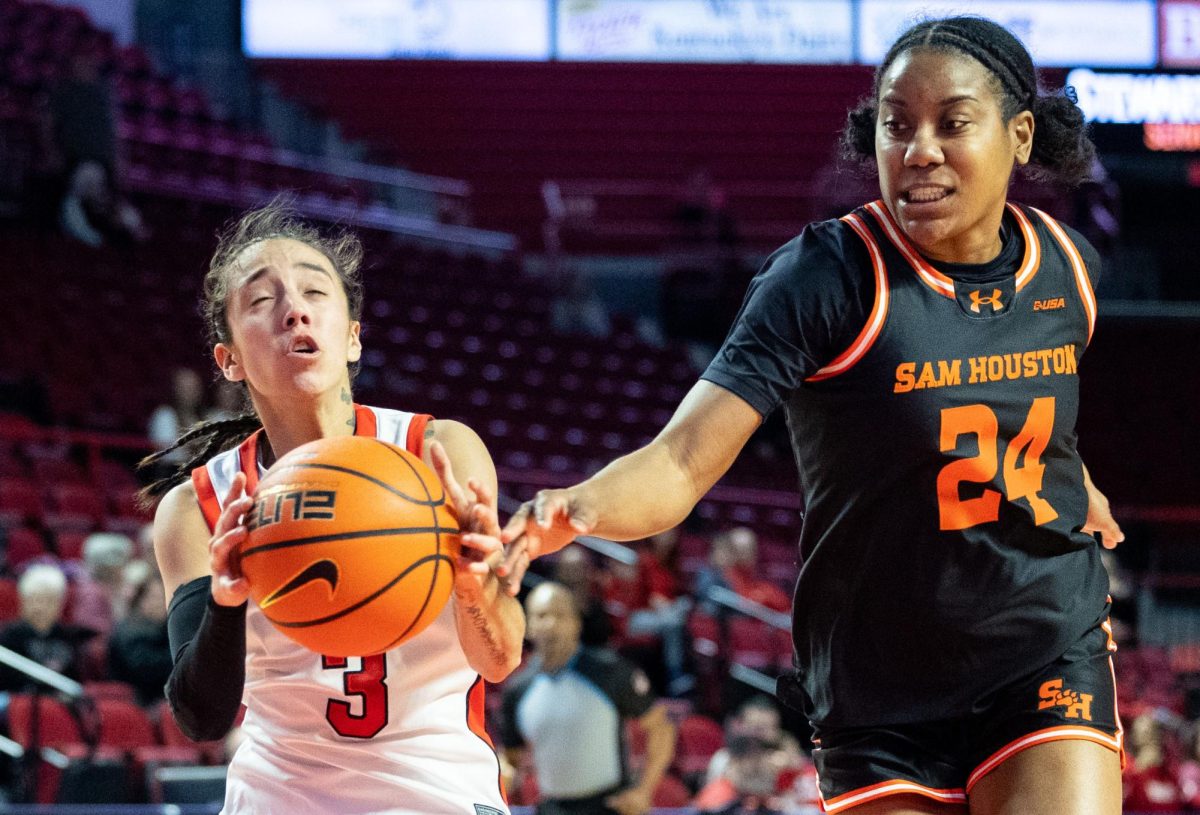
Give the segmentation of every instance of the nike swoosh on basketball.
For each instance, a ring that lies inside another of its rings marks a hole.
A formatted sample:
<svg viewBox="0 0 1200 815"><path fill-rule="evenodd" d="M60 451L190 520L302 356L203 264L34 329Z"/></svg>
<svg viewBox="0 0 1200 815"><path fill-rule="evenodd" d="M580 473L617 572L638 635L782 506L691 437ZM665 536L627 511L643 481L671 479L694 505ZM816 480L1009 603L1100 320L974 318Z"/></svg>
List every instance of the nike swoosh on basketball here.
<svg viewBox="0 0 1200 815"><path fill-rule="evenodd" d="M289 581L267 597L260 603L260 607L265 608L277 602L286 596L315 581L324 580L329 584L331 594L336 589L339 578L339 572L337 564L333 561L328 559L322 559L311 564Z"/></svg>

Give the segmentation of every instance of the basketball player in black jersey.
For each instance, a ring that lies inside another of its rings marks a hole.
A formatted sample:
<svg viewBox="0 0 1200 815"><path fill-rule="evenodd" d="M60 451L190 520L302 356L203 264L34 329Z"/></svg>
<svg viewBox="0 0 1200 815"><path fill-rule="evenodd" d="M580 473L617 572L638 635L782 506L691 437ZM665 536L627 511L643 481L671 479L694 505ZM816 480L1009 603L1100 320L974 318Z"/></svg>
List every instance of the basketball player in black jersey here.
<svg viewBox="0 0 1200 815"><path fill-rule="evenodd" d="M766 414L784 405L806 497L802 568L794 603L795 675L780 682L780 694L811 719L824 811L860 815L1103 815L1119 812L1121 735L1115 705L1105 577L1094 533L1110 548L1123 537L1076 451L1078 366L1095 324L1097 255L1078 234L1035 209L1006 202L1010 178L1019 165L1078 183L1094 157L1080 111L1065 95L1039 93L1034 65L1022 44L1001 26L980 18L958 17L919 23L897 39L877 71L872 95L849 115L846 143L878 164L881 198L839 219L814 224L774 254L753 282L734 327L717 356L657 439L573 488L540 492L506 526L506 566L518 575L533 557L561 548L580 532L633 540L677 524L725 471Z"/></svg>

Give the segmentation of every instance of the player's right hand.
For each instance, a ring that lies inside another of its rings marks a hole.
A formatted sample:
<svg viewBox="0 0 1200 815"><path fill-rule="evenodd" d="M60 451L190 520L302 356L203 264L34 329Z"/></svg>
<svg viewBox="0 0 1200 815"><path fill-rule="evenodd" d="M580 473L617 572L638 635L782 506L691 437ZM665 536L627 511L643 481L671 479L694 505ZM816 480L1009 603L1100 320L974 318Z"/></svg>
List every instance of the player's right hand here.
<svg viewBox="0 0 1200 815"><path fill-rule="evenodd" d="M514 595L519 589L522 578L532 559L561 550L579 535L590 533L595 527L598 519L595 510L583 505L573 490L540 490L533 500L523 503L502 530L501 539L506 546L504 561L497 567L497 574L509 579L509 589Z"/></svg>
<svg viewBox="0 0 1200 815"><path fill-rule="evenodd" d="M249 596L249 586L240 569L238 558L240 546L249 533L243 518L253 506L253 499L245 493L246 476L239 471L234 477L209 544L210 568L212 576L211 593L215 603L225 606L237 606L246 602Z"/></svg>

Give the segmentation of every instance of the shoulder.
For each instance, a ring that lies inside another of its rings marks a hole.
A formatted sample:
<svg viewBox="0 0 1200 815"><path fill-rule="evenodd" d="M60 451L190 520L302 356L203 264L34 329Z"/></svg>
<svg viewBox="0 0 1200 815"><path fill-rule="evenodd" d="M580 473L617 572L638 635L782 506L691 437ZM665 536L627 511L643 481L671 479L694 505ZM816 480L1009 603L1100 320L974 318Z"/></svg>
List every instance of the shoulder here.
<svg viewBox="0 0 1200 815"><path fill-rule="evenodd" d="M1100 268L1101 260L1098 252L1083 234L1074 228L1063 222L1057 221L1063 230L1078 250L1090 274L1094 279Z"/></svg>
<svg viewBox="0 0 1200 815"><path fill-rule="evenodd" d="M1059 227L1078 251L1094 283L1100 271L1101 261L1099 254L1086 237L1072 226L1048 214L1044 217L1049 219L1051 223ZM1043 217L1036 213L1029 206L1019 205L1022 211L1036 224L1045 224ZM1053 242L1058 243L1057 237Z"/></svg>
<svg viewBox="0 0 1200 815"><path fill-rule="evenodd" d="M809 224L801 233L775 251L768 260L764 268L779 274L788 274L801 278L832 276L843 277L846 268L869 264L870 259L863 241L846 222L839 219L831 219Z"/></svg>
<svg viewBox="0 0 1200 815"><path fill-rule="evenodd" d="M175 486L164 495L158 506L153 523L153 542L155 554L164 579L167 596L171 596L176 588L189 580L207 574L207 544L211 531L202 513L195 489L190 479Z"/></svg>
<svg viewBox="0 0 1200 815"><path fill-rule="evenodd" d="M447 447L458 443L467 444L482 443L481 437L469 426L460 421L448 419L436 419L430 418L424 428L424 436L426 440L437 440Z"/></svg>

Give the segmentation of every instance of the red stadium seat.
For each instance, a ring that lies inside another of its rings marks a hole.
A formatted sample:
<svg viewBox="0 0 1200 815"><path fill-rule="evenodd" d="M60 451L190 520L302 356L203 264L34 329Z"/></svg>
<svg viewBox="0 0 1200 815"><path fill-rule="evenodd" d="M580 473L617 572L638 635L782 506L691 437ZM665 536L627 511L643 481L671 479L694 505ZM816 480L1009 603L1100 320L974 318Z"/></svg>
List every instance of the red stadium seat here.
<svg viewBox="0 0 1200 815"><path fill-rule="evenodd" d="M62 483L51 486L49 490L56 512L82 515L98 521L105 516L106 510L104 497L94 488L82 483Z"/></svg>
<svg viewBox="0 0 1200 815"><path fill-rule="evenodd" d="M100 731L99 735L100 743L126 750L158 744L154 727L147 713L133 701L108 696L93 699L99 719Z"/></svg>
<svg viewBox="0 0 1200 815"><path fill-rule="evenodd" d="M20 609L16 579L9 577L0 577L0 624L16 619L19 615Z"/></svg>
<svg viewBox="0 0 1200 815"><path fill-rule="evenodd" d="M131 703L135 702L135 691L129 683L116 680L93 680L84 683L84 693L93 700L106 699L114 699Z"/></svg>
<svg viewBox="0 0 1200 815"><path fill-rule="evenodd" d="M682 808L688 806L692 797L690 790L681 780L672 774L666 773L662 778L654 794L651 805L656 808Z"/></svg>
<svg viewBox="0 0 1200 815"><path fill-rule="evenodd" d="M40 745L59 748L82 743L79 723L68 707L56 698L42 695L37 698L37 737ZM34 697L26 694L14 694L11 699L7 710L9 735L24 747L29 747L32 743L34 733L33 726Z"/></svg>
<svg viewBox="0 0 1200 815"><path fill-rule="evenodd" d="M0 479L0 511L7 511L26 521L37 521L43 516L45 509L40 491L33 481L22 478L5 477Z"/></svg>
<svg viewBox="0 0 1200 815"><path fill-rule="evenodd" d="M45 540L39 532L28 527L17 526L9 528L3 536L5 543L5 562L8 570L13 571L26 562L46 554Z"/></svg>
<svg viewBox="0 0 1200 815"><path fill-rule="evenodd" d="M705 771L713 754L724 745L724 733L720 724L706 716L693 714L681 721L678 727L677 746L674 765L683 776L695 775Z"/></svg>

